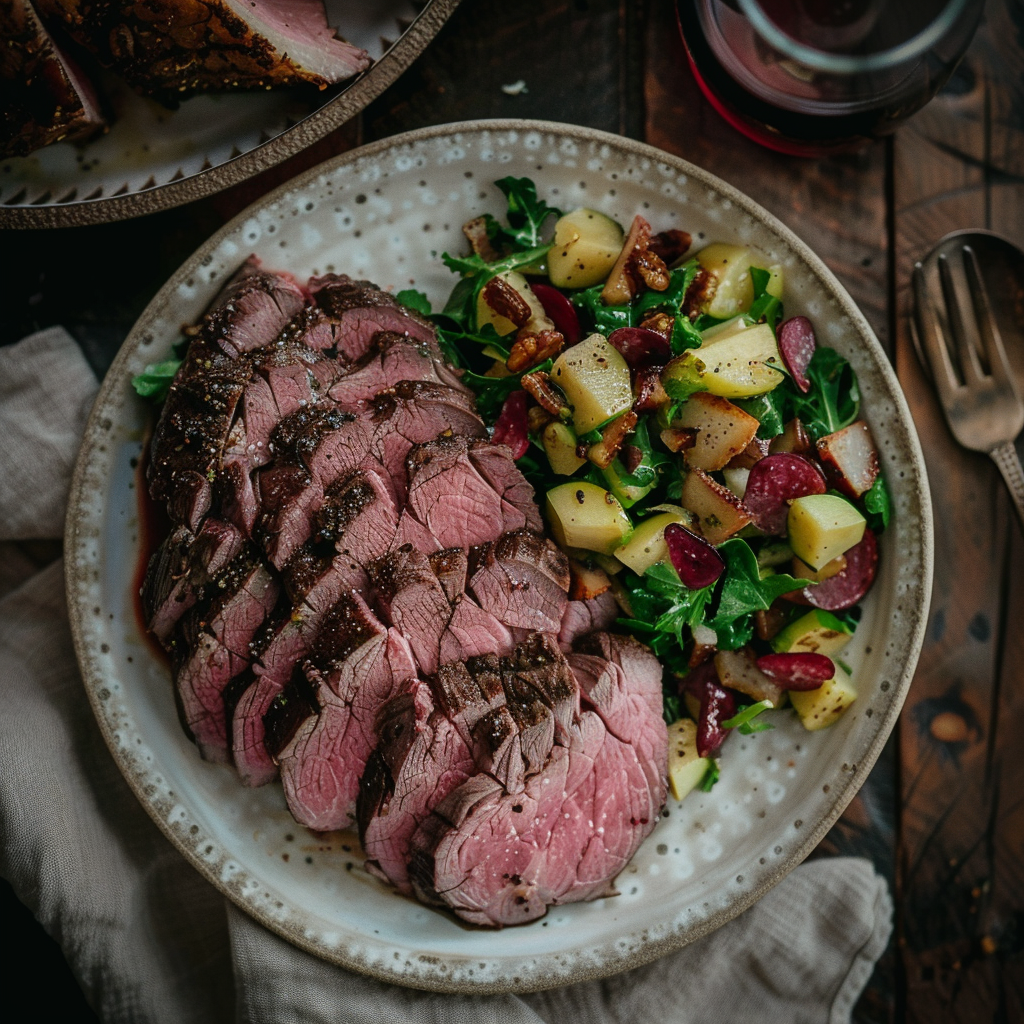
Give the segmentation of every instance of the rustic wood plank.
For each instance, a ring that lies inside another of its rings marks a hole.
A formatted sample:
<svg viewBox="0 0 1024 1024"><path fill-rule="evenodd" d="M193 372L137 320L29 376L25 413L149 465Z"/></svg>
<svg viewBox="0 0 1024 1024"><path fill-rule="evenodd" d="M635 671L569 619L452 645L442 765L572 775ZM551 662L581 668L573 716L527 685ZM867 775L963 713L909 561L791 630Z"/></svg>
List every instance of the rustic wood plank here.
<svg viewBox="0 0 1024 1024"><path fill-rule="evenodd" d="M906 984L907 1021L1018 1021L1024 1014L1024 824L1019 796L1024 780L1016 733L1024 724L1024 650L1016 623L1024 602L1024 546L1001 482L986 459L961 451L952 440L911 345L905 315L910 311L909 278L914 260L922 258L943 233L966 227L989 227L1018 240L1024 237L1024 129L1019 112L1024 66L1016 39L1024 26L1024 8L1013 0L994 0L966 60L947 89L897 136L895 147L895 250L899 306L897 367L924 445L936 514L936 566L928 636L900 728L903 809L900 823L899 934ZM1019 379L1024 380L1024 351L1011 352Z"/></svg>
<svg viewBox="0 0 1024 1024"><path fill-rule="evenodd" d="M579 124L640 138L643 130L640 13L638 0L590 0L586 3L525 0L512 4L489 0L463 3L427 50L396 84L365 112L366 138L376 139L425 125L479 118L535 118ZM522 81L526 88L512 94L504 89Z"/></svg>

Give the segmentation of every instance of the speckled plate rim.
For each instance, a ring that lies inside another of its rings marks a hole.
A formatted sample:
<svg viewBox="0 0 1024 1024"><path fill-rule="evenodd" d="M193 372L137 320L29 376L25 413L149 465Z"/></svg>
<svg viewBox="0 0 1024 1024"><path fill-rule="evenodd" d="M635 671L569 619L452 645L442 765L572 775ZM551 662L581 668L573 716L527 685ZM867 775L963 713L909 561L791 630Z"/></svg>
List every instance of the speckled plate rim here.
<svg viewBox="0 0 1024 1024"><path fill-rule="evenodd" d="M248 914L295 945L319 957L386 982L450 994L524 993L607 976L646 964L707 935L745 911L783 879L812 852L862 786L891 733L911 685L927 624L934 565L932 508L924 460L914 423L893 369L865 317L825 264L784 224L736 188L693 164L643 143L585 127L535 120L478 120L424 128L369 144L322 163L266 195L225 225L191 256L156 295L128 336L104 380L88 422L72 480L65 536L67 600L75 650L91 704L103 735L127 782L159 828L203 876ZM902 429L911 510L919 526L919 543L908 553L921 584L899 608L907 626L895 658L886 704L867 750L854 766L842 765L846 784L831 787L829 807L778 865L726 907L655 939L642 934L624 950L613 944L594 949L585 962L536 968L526 977L510 976L484 983L451 978L425 965L418 976L381 969L286 929L220 880L212 868L187 847L144 792L141 781L124 768L97 694L96 667L89 643L86 608L79 596L95 567L88 559L89 538L97 535L102 515L90 516L83 503L88 471L111 427L108 415L117 391L125 387L127 364L166 295L197 272L204 258L258 209L278 201L334 169L424 141L450 136L502 131L547 133L576 142L602 144L634 157L666 165L713 190L778 236L811 273L822 280L870 355Z"/></svg>
<svg viewBox="0 0 1024 1024"><path fill-rule="evenodd" d="M463 0L430 0L407 29L386 53L338 95L280 134L241 155L196 174L135 192L61 204L0 206L0 228L65 228L110 222L146 215L197 200L239 183L278 164L316 142L358 114L396 80L426 48Z"/></svg>

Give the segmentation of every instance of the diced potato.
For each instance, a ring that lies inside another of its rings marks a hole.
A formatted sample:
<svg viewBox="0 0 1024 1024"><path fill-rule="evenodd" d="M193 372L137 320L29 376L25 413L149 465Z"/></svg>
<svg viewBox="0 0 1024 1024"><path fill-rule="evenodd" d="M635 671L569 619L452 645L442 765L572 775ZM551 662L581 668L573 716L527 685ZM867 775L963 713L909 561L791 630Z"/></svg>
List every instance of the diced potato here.
<svg viewBox="0 0 1024 1024"><path fill-rule="evenodd" d="M719 544L748 525L752 518L734 494L698 469L690 469L684 478L681 496L681 504L696 515L704 538L713 544Z"/></svg>
<svg viewBox="0 0 1024 1024"><path fill-rule="evenodd" d="M548 522L555 540L563 548L579 548L604 554L612 554L628 540L632 530L630 520L615 497L606 490L586 481L573 481L552 488L547 494L546 509Z"/></svg>
<svg viewBox="0 0 1024 1024"><path fill-rule="evenodd" d="M838 431L821 438L817 443L817 452L829 480L842 492L853 498L858 498L872 487L880 472L877 451L868 425L863 421L858 421Z"/></svg>
<svg viewBox="0 0 1024 1024"><path fill-rule="evenodd" d="M846 568L847 562L844 555L840 555L826 564L819 570L815 571L798 558L793 558L791 575L795 578L807 580L812 583L819 583L836 575Z"/></svg>
<svg viewBox="0 0 1024 1024"><path fill-rule="evenodd" d="M594 334L578 344L564 351L555 362L550 377L562 389L573 408L573 421L577 433L582 435L600 427L631 408L633 399L629 367L620 353L600 334Z"/></svg>
<svg viewBox="0 0 1024 1024"><path fill-rule="evenodd" d="M668 774L670 787L674 799L681 801L701 783L711 765L710 759L700 757L697 752L697 730L695 722L690 719L679 719L668 728Z"/></svg>
<svg viewBox="0 0 1024 1024"><path fill-rule="evenodd" d="M640 522L635 528L629 542L615 551L615 557L633 571L641 576L655 563L667 560L669 556L667 544L664 538L665 528L671 523L677 523L689 528L693 527L693 516L681 507L676 509L650 516Z"/></svg>
<svg viewBox="0 0 1024 1024"><path fill-rule="evenodd" d="M759 430L759 421L723 397L700 391L685 402L672 422L675 428L690 428L696 430L694 445L685 452L687 465L707 471L722 469L735 456L744 450Z"/></svg>
<svg viewBox="0 0 1024 1024"><path fill-rule="evenodd" d="M550 280L557 288L585 288L599 283L607 277L623 246L624 232L614 220L594 210L581 208L564 215L556 222L553 247L549 250L547 261Z"/></svg>
<svg viewBox="0 0 1024 1024"><path fill-rule="evenodd" d="M824 683L819 689L803 691L790 691L790 699L806 729L814 731L831 726L856 699L857 693L850 676L841 666L836 664L834 678Z"/></svg>
<svg viewBox="0 0 1024 1024"><path fill-rule="evenodd" d="M586 462L586 458L580 458L577 454L578 439L571 427L559 421L553 421L547 425L542 435L542 442L552 471L558 475L570 476Z"/></svg>
<svg viewBox="0 0 1024 1024"><path fill-rule="evenodd" d="M821 610L815 609L800 617L778 633L771 641L773 650L779 653L817 653L832 657L842 651L852 638L853 633L832 614Z"/></svg>
<svg viewBox="0 0 1024 1024"><path fill-rule="evenodd" d="M793 499L787 518L787 528L789 541L795 555L816 571L860 542L866 526L865 519L855 507L843 498L828 494L815 494Z"/></svg>
<svg viewBox="0 0 1024 1024"><path fill-rule="evenodd" d="M625 482L626 471L620 460L615 458L610 465L602 470L604 476L610 490L617 497L624 508L629 508L648 494L657 484L656 476L649 484L638 485Z"/></svg>
<svg viewBox="0 0 1024 1024"><path fill-rule="evenodd" d="M540 325L546 325L546 329L554 329L554 324L547 316L541 304L530 288L526 279L521 273L514 271L506 271L496 276L505 280L513 290L519 294L530 307L530 322ZM486 287L480 291L477 300L477 322L480 327L490 323L501 337L512 334L519 330L519 326L496 311L485 300Z"/></svg>
<svg viewBox="0 0 1024 1024"><path fill-rule="evenodd" d="M715 279L716 284L706 307L703 311L716 318L726 318L746 311L753 302L753 284L750 274L750 267L767 269L771 275L766 289L769 294L781 298L783 286L783 272L780 264L770 264L764 255L752 248L724 243L711 243L697 254L698 263Z"/></svg>
<svg viewBox="0 0 1024 1024"><path fill-rule="evenodd" d="M663 383L671 396L672 389L668 381L675 380L725 398L745 398L771 391L783 380L783 374L774 367L782 364L774 334L770 326L766 323L736 329L706 342L696 349L687 350L668 363L662 374Z"/></svg>

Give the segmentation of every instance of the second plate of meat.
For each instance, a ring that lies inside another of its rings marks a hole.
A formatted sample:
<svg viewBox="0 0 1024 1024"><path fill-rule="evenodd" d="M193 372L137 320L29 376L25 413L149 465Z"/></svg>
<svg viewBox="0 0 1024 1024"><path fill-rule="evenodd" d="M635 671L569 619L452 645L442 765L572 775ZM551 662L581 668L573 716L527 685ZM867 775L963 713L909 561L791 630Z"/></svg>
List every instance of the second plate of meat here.
<svg viewBox="0 0 1024 1024"><path fill-rule="evenodd" d="M213 237L164 287L136 326L103 385L76 471L67 535L69 600L81 668L101 728L126 778L157 823L198 870L256 919L314 954L388 981L449 992L526 991L634 967L696 938L741 912L806 856L863 782L897 716L920 645L929 580L930 514L916 437L885 356L846 294L798 239L735 190L691 166L638 144L570 127L516 121L425 130L340 157L265 198ZM633 636L612 598L570 601L567 556L546 536L543 510L508 445L495 442L467 382L448 362L432 323L408 304L442 308L455 282L439 253L465 251L462 224L505 205L494 180L530 176L541 194L567 210L583 207L625 225L638 213L659 231L754 247L786 281L786 312L813 318L819 342L847 359L860 380L863 420L876 439L893 506L877 578L843 658L858 682L858 698L833 727L810 733L789 713L773 729L731 739L718 784L679 803L667 795L662 663ZM148 365L154 389L178 371L159 416L130 387Z"/></svg>

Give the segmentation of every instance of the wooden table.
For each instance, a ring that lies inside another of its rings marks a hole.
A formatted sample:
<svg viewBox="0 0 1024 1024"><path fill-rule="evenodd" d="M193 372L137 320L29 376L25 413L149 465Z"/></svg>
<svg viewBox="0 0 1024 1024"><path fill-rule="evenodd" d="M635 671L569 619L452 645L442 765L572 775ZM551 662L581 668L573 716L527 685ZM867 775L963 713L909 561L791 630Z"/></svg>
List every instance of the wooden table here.
<svg viewBox="0 0 1024 1024"><path fill-rule="evenodd" d="M924 444L937 519L935 584L927 642L901 722L866 784L815 855L854 854L869 856L893 887L897 911L897 933L855 1011L856 1021L1003 1022L1024 1020L1024 752L1017 730L1024 727L1024 541L992 465L955 447L914 356L906 325L910 268L945 232L983 226L1024 244L1024 1L992 0L971 50L945 91L895 136L855 155L812 161L771 154L742 138L710 109L687 71L670 0L467 0L419 62L359 118L307 152L251 182L193 205L131 222L76 230L11 233L2 239L6 254L0 344L40 327L63 322L80 341L97 370L103 372L139 312L178 264L228 217L297 171L354 145L419 126L480 117L529 117L574 122L639 138L691 160L742 189L792 228L822 256L862 308L897 367ZM25 970L52 962L48 985L33 994L73 1020L90 1016L56 949L6 890L3 915L22 931ZM528 89L510 96L500 88L521 78Z"/></svg>

